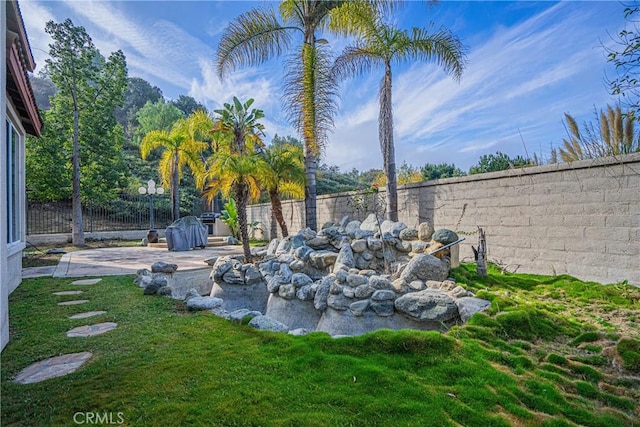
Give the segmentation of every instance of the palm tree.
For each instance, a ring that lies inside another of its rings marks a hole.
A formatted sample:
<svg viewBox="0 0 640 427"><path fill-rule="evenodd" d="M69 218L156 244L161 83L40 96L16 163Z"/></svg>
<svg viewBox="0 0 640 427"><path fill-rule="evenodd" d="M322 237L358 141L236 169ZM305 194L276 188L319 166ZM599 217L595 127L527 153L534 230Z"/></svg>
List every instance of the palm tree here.
<svg viewBox="0 0 640 427"><path fill-rule="evenodd" d="M288 229L283 215L280 195L299 198L304 197L304 182L305 178L303 166L303 155L302 151L299 147L288 144L283 144L272 146L265 150L263 160L260 164L260 181L267 190L269 194L273 214L280 227L283 237L288 237Z"/></svg>
<svg viewBox="0 0 640 427"><path fill-rule="evenodd" d="M202 188L203 181L197 178L202 176L202 160L200 155L209 145L205 142L212 127L212 121L204 111L197 111L187 118L176 121L169 132L162 130L150 131L143 139L140 146L141 156L145 160L152 151L158 148L164 149L159 166L159 171L164 186L169 186L171 191L172 205L172 216L174 221L180 218L180 206L179 185L185 164L189 167L196 177L196 186Z"/></svg>
<svg viewBox="0 0 640 427"><path fill-rule="evenodd" d="M635 117L633 113L622 113L620 106L612 107L608 104L606 112L601 110L599 116L596 112L596 118L600 120L597 126L585 123L582 133L576 121L570 114L565 114L566 125L568 129L568 139L563 139L563 148L558 149L561 159L566 162L609 156L615 156L640 151L640 135L635 126Z"/></svg>
<svg viewBox="0 0 640 427"><path fill-rule="evenodd" d="M265 116L262 110L250 108L254 101L250 99L243 104L235 96L231 104L225 103L223 109L213 111L218 115L214 123L213 131L218 150L207 160L208 168L200 180L208 180L206 195L211 199L220 192L227 197L231 196L236 200L238 211L238 219L245 260L248 264L252 260L249 243L247 213L246 209L249 199L257 200L260 194L260 189L257 177L262 156L258 153L258 149L264 146L262 138L264 126L257 121Z"/></svg>
<svg viewBox="0 0 640 427"><path fill-rule="evenodd" d="M387 177L387 194L386 211L387 219L398 221L397 186L393 130L392 89L392 65L405 61L434 61L455 79L459 81L466 62L464 48L460 40L448 30L441 29L432 34L426 29L414 28L410 34L406 31L384 23L381 17L365 14L357 15L362 29L355 43L348 46L336 60L333 69L334 76L339 79L368 72L379 67L383 69L384 73L379 92L380 107L379 118L379 141L383 157L384 172Z"/></svg>
<svg viewBox="0 0 640 427"><path fill-rule="evenodd" d="M327 143L328 133L333 127L333 119L336 109L336 87L330 76L330 55L325 40L317 37L318 32L327 29L337 34L351 33L357 25L348 19L351 8L369 8L379 4L386 7L390 2L369 0L352 1L284 0L280 4L278 17L273 9L256 8L239 16L227 26L219 44L217 54L217 68L221 79L240 66L261 64L286 52L292 53L287 64L288 72L285 77L284 107L289 114L289 118L303 139L305 182L305 222L307 227L317 230L316 207L316 173L322 147ZM296 34L302 37L294 40Z"/></svg>

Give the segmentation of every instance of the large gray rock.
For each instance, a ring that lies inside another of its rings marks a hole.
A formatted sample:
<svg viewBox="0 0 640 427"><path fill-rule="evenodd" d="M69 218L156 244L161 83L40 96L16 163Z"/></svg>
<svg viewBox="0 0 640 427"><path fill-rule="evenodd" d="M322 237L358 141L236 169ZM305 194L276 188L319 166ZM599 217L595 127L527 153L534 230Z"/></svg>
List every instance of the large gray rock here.
<svg viewBox="0 0 640 427"><path fill-rule="evenodd" d="M288 253L292 246L291 237L292 236L288 236L288 237L283 238L279 243L276 249L275 254L277 256L283 254Z"/></svg>
<svg viewBox="0 0 640 427"><path fill-rule="evenodd" d="M259 270L256 266L252 265L249 265L245 272L244 282L248 285L250 285L261 282L264 280Z"/></svg>
<svg viewBox="0 0 640 427"><path fill-rule="evenodd" d="M404 223L400 222L396 222L388 220L385 220L381 225L381 230L382 234L388 233L392 235L393 237L398 238L402 230L406 229L408 227Z"/></svg>
<svg viewBox="0 0 640 427"><path fill-rule="evenodd" d="M212 310L217 308L222 307L223 301L222 299L214 297L204 296L205 297L199 296L201 297L194 297L190 298L186 301L186 305L189 310Z"/></svg>
<svg viewBox="0 0 640 427"><path fill-rule="evenodd" d="M283 298L286 299L290 300L295 298L296 296L296 289L294 285L288 284L282 284L279 288L278 295Z"/></svg>
<svg viewBox="0 0 640 427"><path fill-rule="evenodd" d="M257 329L261 330L277 332L288 332L289 329L288 326L282 323L267 316L256 316L249 322L249 326L251 326Z"/></svg>
<svg viewBox="0 0 640 427"><path fill-rule="evenodd" d="M310 284L314 282L313 281L309 276L303 273L294 273L291 278L291 284L298 288L307 285L312 285Z"/></svg>
<svg viewBox="0 0 640 427"><path fill-rule="evenodd" d="M358 316L362 316L364 313L368 308L370 304L370 300L367 299L363 300L357 301L351 304L350 303L349 309L353 315Z"/></svg>
<svg viewBox="0 0 640 427"><path fill-rule="evenodd" d="M345 231L346 234L353 235L356 231L360 229L361 222L356 220L350 222L344 227Z"/></svg>
<svg viewBox="0 0 640 427"><path fill-rule="evenodd" d="M369 279L365 276L358 274L348 274L346 281L351 287L357 287L361 285L365 285L368 283Z"/></svg>
<svg viewBox="0 0 640 427"><path fill-rule="evenodd" d="M317 233L313 230L312 229L307 227L307 228L300 230L298 234L305 240L309 240L314 239L317 235Z"/></svg>
<svg viewBox="0 0 640 427"><path fill-rule="evenodd" d="M313 249L317 250L321 250L326 249L329 245L329 238L325 236L319 236L314 238L307 241L307 245Z"/></svg>
<svg viewBox="0 0 640 427"><path fill-rule="evenodd" d="M460 317L463 322L465 322L476 313L484 311L490 308L492 302L474 297L463 297L455 300L456 305L457 305Z"/></svg>
<svg viewBox="0 0 640 427"><path fill-rule="evenodd" d="M318 310L322 311L326 310L327 306L327 300L331 286L335 278L331 276L327 276L322 279L320 284L317 289L316 293L314 297L314 307Z"/></svg>
<svg viewBox="0 0 640 427"><path fill-rule="evenodd" d="M430 280L443 281L449 276L449 264L432 255L424 254L420 254L411 259L402 272L400 276L406 283L410 283L416 280L421 280L425 281Z"/></svg>
<svg viewBox="0 0 640 427"><path fill-rule="evenodd" d="M341 311L343 310L347 310L353 301L352 299L348 298L342 293L336 295L330 294L327 299L327 303L328 307Z"/></svg>
<svg viewBox="0 0 640 427"><path fill-rule="evenodd" d="M159 261L152 264L151 268L151 272L154 273L173 273L177 271L179 265L166 263L166 262Z"/></svg>
<svg viewBox="0 0 640 427"><path fill-rule="evenodd" d="M335 263L333 272L346 267L347 269L355 267L355 261L353 251L350 245L345 245L341 248Z"/></svg>
<svg viewBox="0 0 640 427"><path fill-rule="evenodd" d="M431 239L444 245L446 245L454 242L459 239L458 235L454 232L450 230L446 229L439 229L434 232Z"/></svg>
<svg viewBox="0 0 640 427"><path fill-rule="evenodd" d="M409 293L402 296L395 300L395 307L397 311L416 321L429 321L448 322L458 317L458 309L454 300L446 294L438 290L428 289L422 291Z"/></svg>
<svg viewBox="0 0 640 427"><path fill-rule="evenodd" d="M394 300L396 296L395 292L391 290L377 290L372 294L371 299L374 301L381 301Z"/></svg>
<svg viewBox="0 0 640 427"><path fill-rule="evenodd" d="M261 312L257 311L252 311L244 308L242 309L236 310L232 312L228 315L229 320L240 323L241 321L247 317L251 316L252 317L261 316L262 314Z"/></svg>
<svg viewBox="0 0 640 427"><path fill-rule="evenodd" d="M418 238L422 241L427 242L431 240L431 236L433 235L434 229L432 225L427 222L423 222L419 224L418 229Z"/></svg>
<svg viewBox="0 0 640 427"><path fill-rule="evenodd" d="M379 316L384 317L388 317L394 315L394 303L391 301L376 301L371 303L370 308Z"/></svg>
<svg viewBox="0 0 640 427"><path fill-rule="evenodd" d="M275 256L277 248L279 244L279 239L275 238L276 239L271 240L267 248L267 252L266 255L267 257L271 257Z"/></svg>
<svg viewBox="0 0 640 427"><path fill-rule="evenodd" d="M352 242L351 245L353 252L358 253L364 252L367 248L367 241L363 239L359 239Z"/></svg>
<svg viewBox="0 0 640 427"><path fill-rule="evenodd" d="M305 245L296 249L294 252L295 257L303 261L308 261L310 254L313 253L313 249L310 247Z"/></svg>
<svg viewBox="0 0 640 427"><path fill-rule="evenodd" d="M376 218L376 214L371 213L361 224L359 229L364 230L375 232L377 232L379 228L379 223L381 223L384 221L380 218Z"/></svg>
<svg viewBox="0 0 640 427"><path fill-rule="evenodd" d="M357 298L367 298L371 296L375 291L372 287L367 284L365 284L357 287L354 292L354 296Z"/></svg>
<svg viewBox="0 0 640 427"><path fill-rule="evenodd" d="M322 251L318 251L310 254L309 261L312 266L322 271L332 265L334 265L338 257L337 253L332 251L324 250Z"/></svg>
<svg viewBox="0 0 640 427"><path fill-rule="evenodd" d="M418 237L418 230L411 228L405 228L400 232L399 237L401 240L408 241L412 241L417 239Z"/></svg>

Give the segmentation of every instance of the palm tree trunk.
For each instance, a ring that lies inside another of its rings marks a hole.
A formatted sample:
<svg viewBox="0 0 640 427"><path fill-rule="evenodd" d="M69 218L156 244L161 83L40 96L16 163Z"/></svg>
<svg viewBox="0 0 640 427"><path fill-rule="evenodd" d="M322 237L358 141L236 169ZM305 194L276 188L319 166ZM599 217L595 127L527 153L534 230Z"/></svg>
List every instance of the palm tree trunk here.
<svg viewBox="0 0 640 427"><path fill-rule="evenodd" d="M238 218L244 255L245 259L245 263L251 263L252 259L249 242L248 227L247 212L248 190L246 184L235 184L235 199L237 204Z"/></svg>
<svg viewBox="0 0 640 427"><path fill-rule="evenodd" d="M172 213L173 221L179 220L180 216L180 208L179 187L178 164L178 153L175 153L173 161L171 179L171 186L172 208Z"/></svg>
<svg viewBox="0 0 640 427"><path fill-rule="evenodd" d="M288 236L288 231L286 223L284 219L281 202L277 191L270 191L269 194L272 207L272 211L281 229L283 238Z"/></svg>
<svg viewBox="0 0 640 427"><path fill-rule="evenodd" d="M308 63L312 61L315 45L315 38L312 29L308 27L308 30L305 34L305 39L302 51L303 72L309 70L309 74L303 77L303 83L306 87L303 90L303 100L304 107L303 120L304 160L305 178L305 226L313 230L317 230L316 189L316 176L318 163L319 151L317 136L316 109L316 91L315 68Z"/></svg>
<svg viewBox="0 0 640 427"><path fill-rule="evenodd" d="M393 137L392 91L392 78L390 61L386 61L385 68L385 73L380 91L379 137L382 152L383 156L384 170L387 177L386 212L386 218L392 221L398 221L397 182L396 176L395 151Z"/></svg>
<svg viewBox="0 0 640 427"><path fill-rule="evenodd" d="M304 166L305 170L305 226L313 230L317 231L316 192L317 156L305 154Z"/></svg>
<svg viewBox="0 0 640 427"><path fill-rule="evenodd" d="M79 112L77 108L74 109L73 124L73 142L72 165L73 174L72 191L72 243L76 246L85 246L85 241L83 227L83 222L81 200L80 175L79 135Z"/></svg>

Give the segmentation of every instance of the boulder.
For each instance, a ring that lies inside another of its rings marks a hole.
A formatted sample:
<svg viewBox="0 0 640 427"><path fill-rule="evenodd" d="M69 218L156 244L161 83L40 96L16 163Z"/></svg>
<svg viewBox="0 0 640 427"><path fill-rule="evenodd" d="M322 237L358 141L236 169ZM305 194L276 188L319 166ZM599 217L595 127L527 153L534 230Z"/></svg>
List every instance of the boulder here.
<svg viewBox="0 0 640 427"><path fill-rule="evenodd" d="M457 305L459 314L462 321L465 322L476 313L484 311L490 308L492 302L474 297L463 297L455 300L455 304Z"/></svg>
<svg viewBox="0 0 640 427"><path fill-rule="evenodd" d="M353 301L352 299L346 297L344 294L341 293L336 295L331 293L327 298L327 303L328 307L332 308L339 311L347 310Z"/></svg>
<svg viewBox="0 0 640 427"><path fill-rule="evenodd" d="M381 240L376 238L370 237L367 240L367 244L368 248L372 251L378 251L382 250L383 246L383 244Z"/></svg>
<svg viewBox="0 0 640 427"><path fill-rule="evenodd" d="M459 317L457 305L451 297L439 290L427 289L422 291L409 293L402 296L395 300L395 309L399 312L414 320L422 322L428 321L447 322L455 319Z"/></svg>
<svg viewBox="0 0 640 427"><path fill-rule="evenodd" d="M178 265L174 264L170 264L165 262L159 261L160 262L155 262L151 267L151 272L154 273L168 273L170 274L176 272L178 268Z"/></svg>
<svg viewBox="0 0 640 427"><path fill-rule="evenodd" d="M309 259L310 264L314 267L320 270L324 270L330 266L335 264L338 257L338 253L331 251L325 250L311 253Z"/></svg>
<svg viewBox="0 0 640 427"><path fill-rule="evenodd" d="M249 323L249 325L257 329L261 330L277 332L288 332L289 329L288 326L267 316L262 315L254 317Z"/></svg>
<svg viewBox="0 0 640 427"><path fill-rule="evenodd" d="M426 254L419 254L409 261L400 276L406 283L410 283L416 280L420 280L425 281L429 280L444 281L448 276L449 272L448 263L442 261L434 256Z"/></svg>
<svg viewBox="0 0 640 427"><path fill-rule="evenodd" d="M358 274L348 274L346 281L351 287L357 287L361 285L366 285L369 281L369 279L365 276Z"/></svg>
<svg viewBox="0 0 640 427"><path fill-rule="evenodd" d="M322 280L316 291L314 298L314 307L318 310L324 311L327 307L327 301L329 293L330 288L335 278L331 276L325 276Z"/></svg>
<svg viewBox="0 0 640 427"><path fill-rule="evenodd" d="M401 240L408 241L412 241L418 239L418 230L411 228L406 228L400 231L399 237Z"/></svg>
<svg viewBox="0 0 640 427"><path fill-rule="evenodd" d="M370 297L375 291L372 287L367 284L363 285L357 286L354 292L354 296L361 299Z"/></svg>
<svg viewBox="0 0 640 427"><path fill-rule="evenodd" d="M300 230L298 234L305 240L307 241L316 238L317 234L315 231L310 228L307 227L307 228Z"/></svg>
<svg viewBox="0 0 640 427"><path fill-rule="evenodd" d="M382 234L389 233L392 237L398 238L402 230L406 229L408 227L404 223L400 222L396 222L388 220L384 220L380 227Z"/></svg>
<svg viewBox="0 0 640 427"><path fill-rule="evenodd" d="M288 284L283 284L279 286L278 295L283 298L288 300L292 299L296 297L296 289L294 285Z"/></svg>
<svg viewBox="0 0 640 427"><path fill-rule="evenodd" d="M264 281L263 280L263 278L258 268L255 265L251 265L246 269L245 273L244 282L248 285L250 285Z"/></svg>
<svg viewBox="0 0 640 427"><path fill-rule="evenodd" d="M370 308L379 316L384 317L388 317L394 315L394 303L391 301L377 301L371 303Z"/></svg>
<svg viewBox="0 0 640 427"><path fill-rule="evenodd" d="M355 261L353 252L350 245L345 245L341 248L335 263L333 271L335 272L340 269L345 268L353 268L355 265Z"/></svg>
<svg viewBox="0 0 640 427"><path fill-rule="evenodd" d="M298 288L302 287L306 285L310 285L314 282L313 281L309 276L303 273L296 273L292 275L291 280L291 284L296 287Z"/></svg>
<svg viewBox="0 0 640 427"><path fill-rule="evenodd" d="M248 309L244 308L243 309L239 309L232 312L228 315L229 320L240 323L241 321L247 317L251 316L252 318L255 317L260 316L263 314L261 312L257 311L252 311Z"/></svg>
<svg viewBox="0 0 640 427"><path fill-rule="evenodd" d="M276 251L279 244L279 239L275 238L277 239L272 239L267 248L267 251L266 256L268 257L272 257L276 255Z"/></svg>
<svg viewBox="0 0 640 427"><path fill-rule="evenodd" d="M431 239L443 245L447 245L459 240L458 235L454 232L450 230L446 229L439 229L434 232Z"/></svg>
<svg viewBox="0 0 640 427"><path fill-rule="evenodd" d="M300 287L296 292L296 296L299 300L306 301L310 301L314 299L315 295L315 291L313 286L311 285L307 285Z"/></svg>
<svg viewBox="0 0 640 427"><path fill-rule="evenodd" d="M329 238L325 236L319 236L314 238L307 241L306 244L311 248L317 250L321 250L326 249L329 245Z"/></svg>
<svg viewBox="0 0 640 427"><path fill-rule="evenodd" d="M357 301L351 304L350 303L349 309L353 315L358 316L362 316L364 313L368 308L370 304L370 300L366 299L365 300Z"/></svg>
<svg viewBox="0 0 640 427"><path fill-rule="evenodd" d="M363 239L359 239L352 242L351 245L352 250L356 253L360 253L364 252L367 248L367 241Z"/></svg>
<svg viewBox="0 0 640 427"><path fill-rule="evenodd" d="M380 218L376 218L376 214L372 213L361 223L360 228L361 230L365 230L375 232L377 232L379 227L379 223L382 223L383 220Z"/></svg>
<svg viewBox="0 0 640 427"><path fill-rule="evenodd" d="M377 290L372 294L371 299L374 301L381 301L394 300L396 296L395 292L391 290Z"/></svg>
<svg viewBox="0 0 640 427"><path fill-rule="evenodd" d="M223 303L222 299L214 297L204 296L205 297L199 296L201 297L194 297L190 298L186 301L186 305L189 310L210 310L221 307Z"/></svg>
<svg viewBox="0 0 640 427"><path fill-rule="evenodd" d="M434 229L432 225L427 222L423 222L419 224L418 229L418 239L422 241L427 242L431 240L431 236L433 235Z"/></svg>

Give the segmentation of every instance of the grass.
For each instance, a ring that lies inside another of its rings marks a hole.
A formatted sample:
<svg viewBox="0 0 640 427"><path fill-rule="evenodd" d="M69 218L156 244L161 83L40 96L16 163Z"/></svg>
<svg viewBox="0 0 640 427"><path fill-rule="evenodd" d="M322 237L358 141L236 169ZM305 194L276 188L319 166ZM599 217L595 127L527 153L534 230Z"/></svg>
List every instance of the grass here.
<svg viewBox="0 0 640 427"><path fill-rule="evenodd" d="M11 341L1 356L2 426L72 425L76 411L122 414L124 425L176 426L181 425L300 425L540 426L628 426L640 424L640 380L635 372L624 368L618 346L634 366L640 330L629 318L609 319L604 327L591 315L602 316L604 306L615 305L617 311L638 313L639 288L605 287L566 276L550 277L503 273L492 267L487 278L476 277L473 264L452 271L459 283L492 301L490 313L474 315L467 325L456 326L447 333L381 330L364 336L334 339L320 332L301 337L260 331L201 312L188 312L181 301L143 295L131 276L105 277L100 284L83 288L90 303L80 306L56 306L57 302L75 297L56 297L51 292L70 289L71 279L27 279L10 297ZM17 385L10 380L26 365L55 355L89 350L95 356L77 373L31 385ZM67 319L70 314L91 310L108 311L91 322L115 321L119 328L100 336L82 339L66 337L64 332L87 321ZM597 333L588 339L576 339L586 333Z"/></svg>
<svg viewBox="0 0 640 427"><path fill-rule="evenodd" d="M141 240L132 240L134 241L115 239L106 239L102 240L86 239L86 245L81 247L75 246L70 243L58 244L50 244L34 245L28 244L26 249L23 252L23 257L22 264L23 268L34 267L57 266L63 253L48 253L49 250L57 249L66 252L71 252L80 250L113 247L137 246Z"/></svg>

